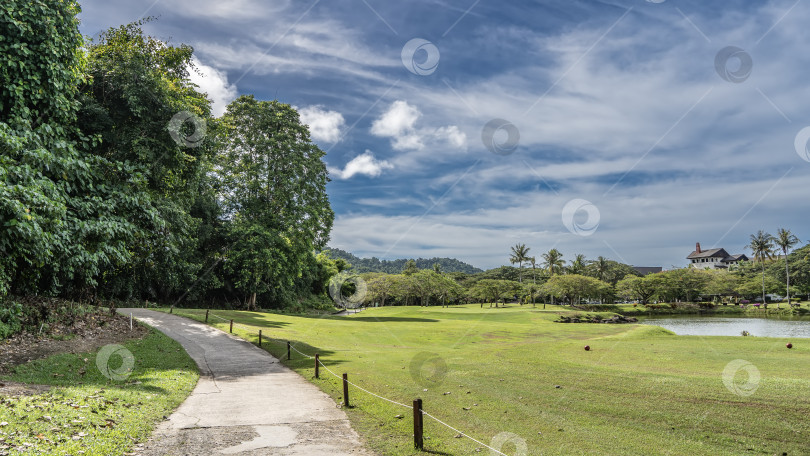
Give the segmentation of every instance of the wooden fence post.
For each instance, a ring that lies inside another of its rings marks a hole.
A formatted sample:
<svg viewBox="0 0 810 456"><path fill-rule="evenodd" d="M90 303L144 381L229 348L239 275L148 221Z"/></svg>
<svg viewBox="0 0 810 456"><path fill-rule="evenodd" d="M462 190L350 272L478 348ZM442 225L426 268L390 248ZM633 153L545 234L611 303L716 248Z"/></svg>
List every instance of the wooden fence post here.
<svg viewBox="0 0 810 456"><path fill-rule="evenodd" d="M233 319L231 319L230 322L230 333L233 333Z"/></svg>
<svg viewBox="0 0 810 456"><path fill-rule="evenodd" d="M347 373L343 373L343 383L344 401L344 405L347 409L348 408L350 407L349 396L349 391L348 387L349 387L347 376Z"/></svg>
<svg viewBox="0 0 810 456"><path fill-rule="evenodd" d="M413 402L413 413L414 435L414 441L415 449L423 450L423 424L422 403L422 399L415 399Z"/></svg>
<svg viewBox="0 0 810 456"><path fill-rule="evenodd" d="M289 341L287 341L287 359L290 360L291 358L291 345Z"/></svg>
<svg viewBox="0 0 810 456"><path fill-rule="evenodd" d="M316 353L315 356L315 378L318 379L319 377L319 354Z"/></svg>
<svg viewBox="0 0 810 456"><path fill-rule="evenodd" d="M259 333L258 346L261 347L262 345L262 331L260 328Z"/></svg>
<svg viewBox="0 0 810 456"><path fill-rule="evenodd" d="M205 319L205 323L208 323L209 314L209 310L211 309L207 309L206 312Z"/></svg>

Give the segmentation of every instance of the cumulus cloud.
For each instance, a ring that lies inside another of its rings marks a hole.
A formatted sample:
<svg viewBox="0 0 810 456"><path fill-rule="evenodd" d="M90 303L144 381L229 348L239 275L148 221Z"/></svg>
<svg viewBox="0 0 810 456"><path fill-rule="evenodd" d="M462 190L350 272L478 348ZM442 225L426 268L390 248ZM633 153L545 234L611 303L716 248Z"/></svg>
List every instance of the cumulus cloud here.
<svg viewBox="0 0 810 456"><path fill-rule="evenodd" d="M345 120L342 114L336 111L325 110L322 106L316 105L298 109L302 123L308 125L312 139L316 141L322 141L330 143L334 143L338 142L341 136L341 130L345 124Z"/></svg>
<svg viewBox="0 0 810 456"><path fill-rule="evenodd" d="M198 85L201 91L207 93L208 97L212 102L212 112L214 116L218 117L225 113L227 105L237 97L238 93L236 85L228 83L227 74L209 66L203 64L196 59L192 59L197 71L192 69L189 73L189 78L194 84Z"/></svg>
<svg viewBox="0 0 810 456"><path fill-rule="evenodd" d="M417 128L416 123L423 116L419 109L402 100L397 100L377 119L372 123L371 132L374 136L391 138L392 146L395 150L423 150L427 141L443 141L456 148L462 148L466 143L466 135L455 125L434 128Z"/></svg>
<svg viewBox="0 0 810 456"><path fill-rule="evenodd" d="M393 165L384 160L377 160L374 155L370 150L366 150L363 154L358 155L347 163L343 170L331 170L332 173L343 179L349 179L356 175L363 175L371 177L378 177L384 170L393 168Z"/></svg>

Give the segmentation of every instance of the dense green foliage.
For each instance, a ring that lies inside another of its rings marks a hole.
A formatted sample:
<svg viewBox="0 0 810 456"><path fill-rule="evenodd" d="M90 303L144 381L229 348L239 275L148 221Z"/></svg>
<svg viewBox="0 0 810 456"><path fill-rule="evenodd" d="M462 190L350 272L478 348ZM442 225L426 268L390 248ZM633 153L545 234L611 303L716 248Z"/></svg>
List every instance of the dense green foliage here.
<svg viewBox="0 0 810 456"><path fill-rule="evenodd" d="M185 45L174 46L144 34L140 22L106 30L94 41L85 42L78 29L78 3L67 0L50 2L13 0L0 4L0 295L48 295L91 300L126 299L178 302L215 300L273 307L300 306L311 301L321 306L331 270L338 269L328 258L316 258L315 252L325 246L334 217L324 189L328 179L322 152L311 143L307 129L290 106L243 97L233 103L222 120L211 117L210 101L188 78L193 68L192 49Z"/></svg>
<svg viewBox="0 0 810 456"><path fill-rule="evenodd" d="M337 258L342 259L350 263L355 271L359 273L372 272L380 272L392 274L401 272L409 260L405 259L389 260L381 260L375 257L369 258L359 258L353 254L340 249L328 248L323 250L333 258ZM434 264L438 264L442 272L462 272L468 274L473 274L482 272L480 269L456 259L448 258L433 258L427 259L419 258L413 260L417 269L432 269Z"/></svg>

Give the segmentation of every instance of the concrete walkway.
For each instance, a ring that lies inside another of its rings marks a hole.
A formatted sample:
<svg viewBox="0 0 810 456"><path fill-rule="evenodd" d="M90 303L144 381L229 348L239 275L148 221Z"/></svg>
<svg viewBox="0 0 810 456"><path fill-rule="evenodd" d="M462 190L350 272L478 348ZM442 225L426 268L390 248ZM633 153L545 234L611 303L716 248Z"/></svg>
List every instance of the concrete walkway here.
<svg viewBox="0 0 810 456"><path fill-rule="evenodd" d="M330 397L296 373L279 363L277 359L252 344L204 324L185 318L144 309L118 309L119 313L133 316L179 342L200 367L200 379L192 393L172 415L158 426L148 443L135 449L139 455L186 455L219 454L328 456L349 455L374 456L372 452L364 448L344 413Z"/></svg>

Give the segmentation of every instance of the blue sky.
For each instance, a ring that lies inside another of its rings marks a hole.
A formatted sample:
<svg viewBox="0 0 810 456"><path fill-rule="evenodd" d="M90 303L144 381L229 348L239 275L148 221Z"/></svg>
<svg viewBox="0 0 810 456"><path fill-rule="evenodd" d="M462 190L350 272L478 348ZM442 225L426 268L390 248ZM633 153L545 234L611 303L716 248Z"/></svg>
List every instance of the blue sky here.
<svg viewBox="0 0 810 456"><path fill-rule="evenodd" d="M681 267L697 241L705 248L724 247L731 253L744 253L750 233L784 227L808 241L808 204L810 93L807 75L810 70L810 5L793 0L712 2L667 0L500 2L493 1L271 0L84 0L81 30L87 35L149 15L160 19L144 26L148 33L171 43L192 45L205 78L197 78L219 112L240 93L296 105L325 156L332 180L327 189L336 215L331 245L364 256L383 258L449 256L485 269L508 263L509 247L521 241L536 255L557 247L569 261L579 252L591 258L601 255L634 265Z"/></svg>

